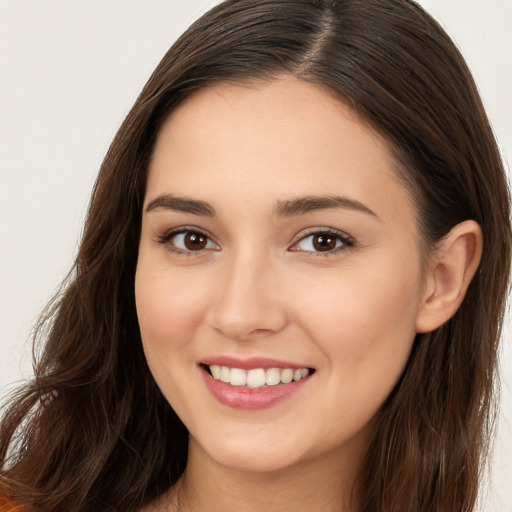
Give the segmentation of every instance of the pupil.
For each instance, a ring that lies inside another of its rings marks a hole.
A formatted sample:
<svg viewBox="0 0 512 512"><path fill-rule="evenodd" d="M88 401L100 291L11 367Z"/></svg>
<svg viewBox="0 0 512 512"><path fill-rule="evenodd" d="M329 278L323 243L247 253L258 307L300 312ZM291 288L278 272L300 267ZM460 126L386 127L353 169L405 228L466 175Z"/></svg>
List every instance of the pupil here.
<svg viewBox="0 0 512 512"><path fill-rule="evenodd" d="M336 246L336 239L330 235L322 234L314 237L313 244L316 250L321 251L326 251L333 250Z"/></svg>
<svg viewBox="0 0 512 512"><path fill-rule="evenodd" d="M206 238L204 235L197 233L188 233L185 238L185 246L190 250L199 250L205 248L206 244Z"/></svg>

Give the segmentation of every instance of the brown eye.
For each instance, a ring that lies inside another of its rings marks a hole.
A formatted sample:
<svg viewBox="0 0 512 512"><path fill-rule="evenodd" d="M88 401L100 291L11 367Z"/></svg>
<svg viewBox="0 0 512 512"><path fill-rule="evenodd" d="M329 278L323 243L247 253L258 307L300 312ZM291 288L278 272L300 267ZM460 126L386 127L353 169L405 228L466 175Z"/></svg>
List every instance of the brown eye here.
<svg viewBox="0 0 512 512"><path fill-rule="evenodd" d="M184 231L172 232L163 236L159 240L159 242L167 246L169 250L179 253L184 253L199 252L205 250L220 250L219 246L212 241L206 234L197 231L185 230Z"/></svg>
<svg viewBox="0 0 512 512"><path fill-rule="evenodd" d="M323 233L313 235L312 240L312 244L315 250L321 252L326 251L330 251L334 250L337 246L339 236L338 238L329 234Z"/></svg>
<svg viewBox="0 0 512 512"><path fill-rule="evenodd" d="M204 249L207 246L208 238L204 235L200 233L190 232L184 234L183 242L187 250L195 251Z"/></svg>
<svg viewBox="0 0 512 512"><path fill-rule="evenodd" d="M324 253L324 255L335 254L354 245L353 239L348 235L342 232L331 230L327 231L319 231L311 233L303 238L290 249L293 251L299 251L309 253Z"/></svg>

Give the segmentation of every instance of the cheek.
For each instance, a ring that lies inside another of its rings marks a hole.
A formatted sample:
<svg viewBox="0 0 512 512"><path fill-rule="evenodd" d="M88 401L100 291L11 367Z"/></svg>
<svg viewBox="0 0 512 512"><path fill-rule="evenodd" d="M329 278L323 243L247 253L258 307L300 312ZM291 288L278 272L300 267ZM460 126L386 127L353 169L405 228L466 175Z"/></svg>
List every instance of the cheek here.
<svg viewBox="0 0 512 512"><path fill-rule="evenodd" d="M395 367L398 374L405 364L415 336L416 317L419 306L420 283L417 271L401 272L396 268L380 266L376 269L366 265L361 271L354 267L329 279L317 280L308 285L308 293L302 296L300 308L300 320L333 366L343 366L344 371L339 373L341 378L348 373L368 378L379 368L387 365L391 371ZM379 268L387 268L388 272L384 273L380 272Z"/></svg>
<svg viewBox="0 0 512 512"><path fill-rule="evenodd" d="M151 270L151 265L144 265L140 263L136 273L135 286L135 292L137 312L142 338L145 345L159 345L170 350L186 341L184 338L186 334L191 334L200 322L204 314L204 306L207 302L208 291L182 274L178 275L170 271L160 272Z"/></svg>
<svg viewBox="0 0 512 512"><path fill-rule="evenodd" d="M416 288L406 279L398 281L393 279L378 282L370 276L365 277L353 272L351 276L329 288L313 286L302 306L303 325L324 355L325 373L324 398L332 417L331 431L355 432L363 425L369 425L393 389L405 369L415 337L416 297Z"/></svg>
<svg viewBox="0 0 512 512"><path fill-rule="evenodd" d="M135 295L137 312L143 347L147 362L155 380L165 396L175 409L183 410L182 388L193 378L190 370L194 368L190 341L202 315L201 308L202 302L194 286L186 286L187 280L177 275L172 275L168 268L161 269L154 261L147 262L140 257L135 279Z"/></svg>

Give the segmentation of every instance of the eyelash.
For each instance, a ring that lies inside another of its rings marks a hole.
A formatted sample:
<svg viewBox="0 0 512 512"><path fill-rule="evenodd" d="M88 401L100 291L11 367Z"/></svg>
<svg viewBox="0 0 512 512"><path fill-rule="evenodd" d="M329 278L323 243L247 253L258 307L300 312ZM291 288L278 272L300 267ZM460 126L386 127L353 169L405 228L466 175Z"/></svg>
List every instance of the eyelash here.
<svg viewBox="0 0 512 512"><path fill-rule="evenodd" d="M299 252L301 249L293 249L301 243L305 241L309 238L317 236L326 236L335 239L337 246L331 250L325 251L301 251L312 257L322 256L325 257L334 256L355 246L355 241L352 237L345 233L331 228L327 229L315 229L304 235L296 242L294 244L290 250L293 252Z"/></svg>
<svg viewBox="0 0 512 512"><path fill-rule="evenodd" d="M199 229L194 227L181 227L165 232L164 234L157 237L157 242L165 246L168 251L178 254L178 255L191 256L202 252L206 249L212 249L210 248L205 248L196 250L188 249L182 249L169 242L179 235L198 235L207 239L207 243L211 243L218 247L216 243L212 241L211 237L206 233Z"/></svg>
<svg viewBox="0 0 512 512"><path fill-rule="evenodd" d="M347 234L343 232L329 228L331 229L318 229L310 232L302 236L289 250L292 252L302 252L311 257L320 256L327 257L336 255L355 246L355 240ZM189 249L182 249L169 242L175 237L179 235L198 235L207 239L207 244L210 243L215 246L214 250L219 247L206 233L199 229L194 227L181 227L165 232L164 234L157 237L157 242L166 246L167 250L180 255L191 256L202 252L205 250L211 250L211 247L205 247L197 250ZM327 251L303 250L296 248L300 243L313 236L326 236L335 239L336 246L332 249Z"/></svg>

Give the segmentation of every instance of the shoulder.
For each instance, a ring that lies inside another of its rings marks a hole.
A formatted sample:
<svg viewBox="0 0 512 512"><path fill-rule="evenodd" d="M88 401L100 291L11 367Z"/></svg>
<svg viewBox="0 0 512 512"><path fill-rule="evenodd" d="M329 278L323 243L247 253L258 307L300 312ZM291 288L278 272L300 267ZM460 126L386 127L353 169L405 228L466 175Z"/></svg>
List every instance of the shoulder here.
<svg viewBox="0 0 512 512"><path fill-rule="evenodd" d="M26 508L22 505L16 502L10 498L6 496L0 496L0 512L28 512Z"/></svg>

